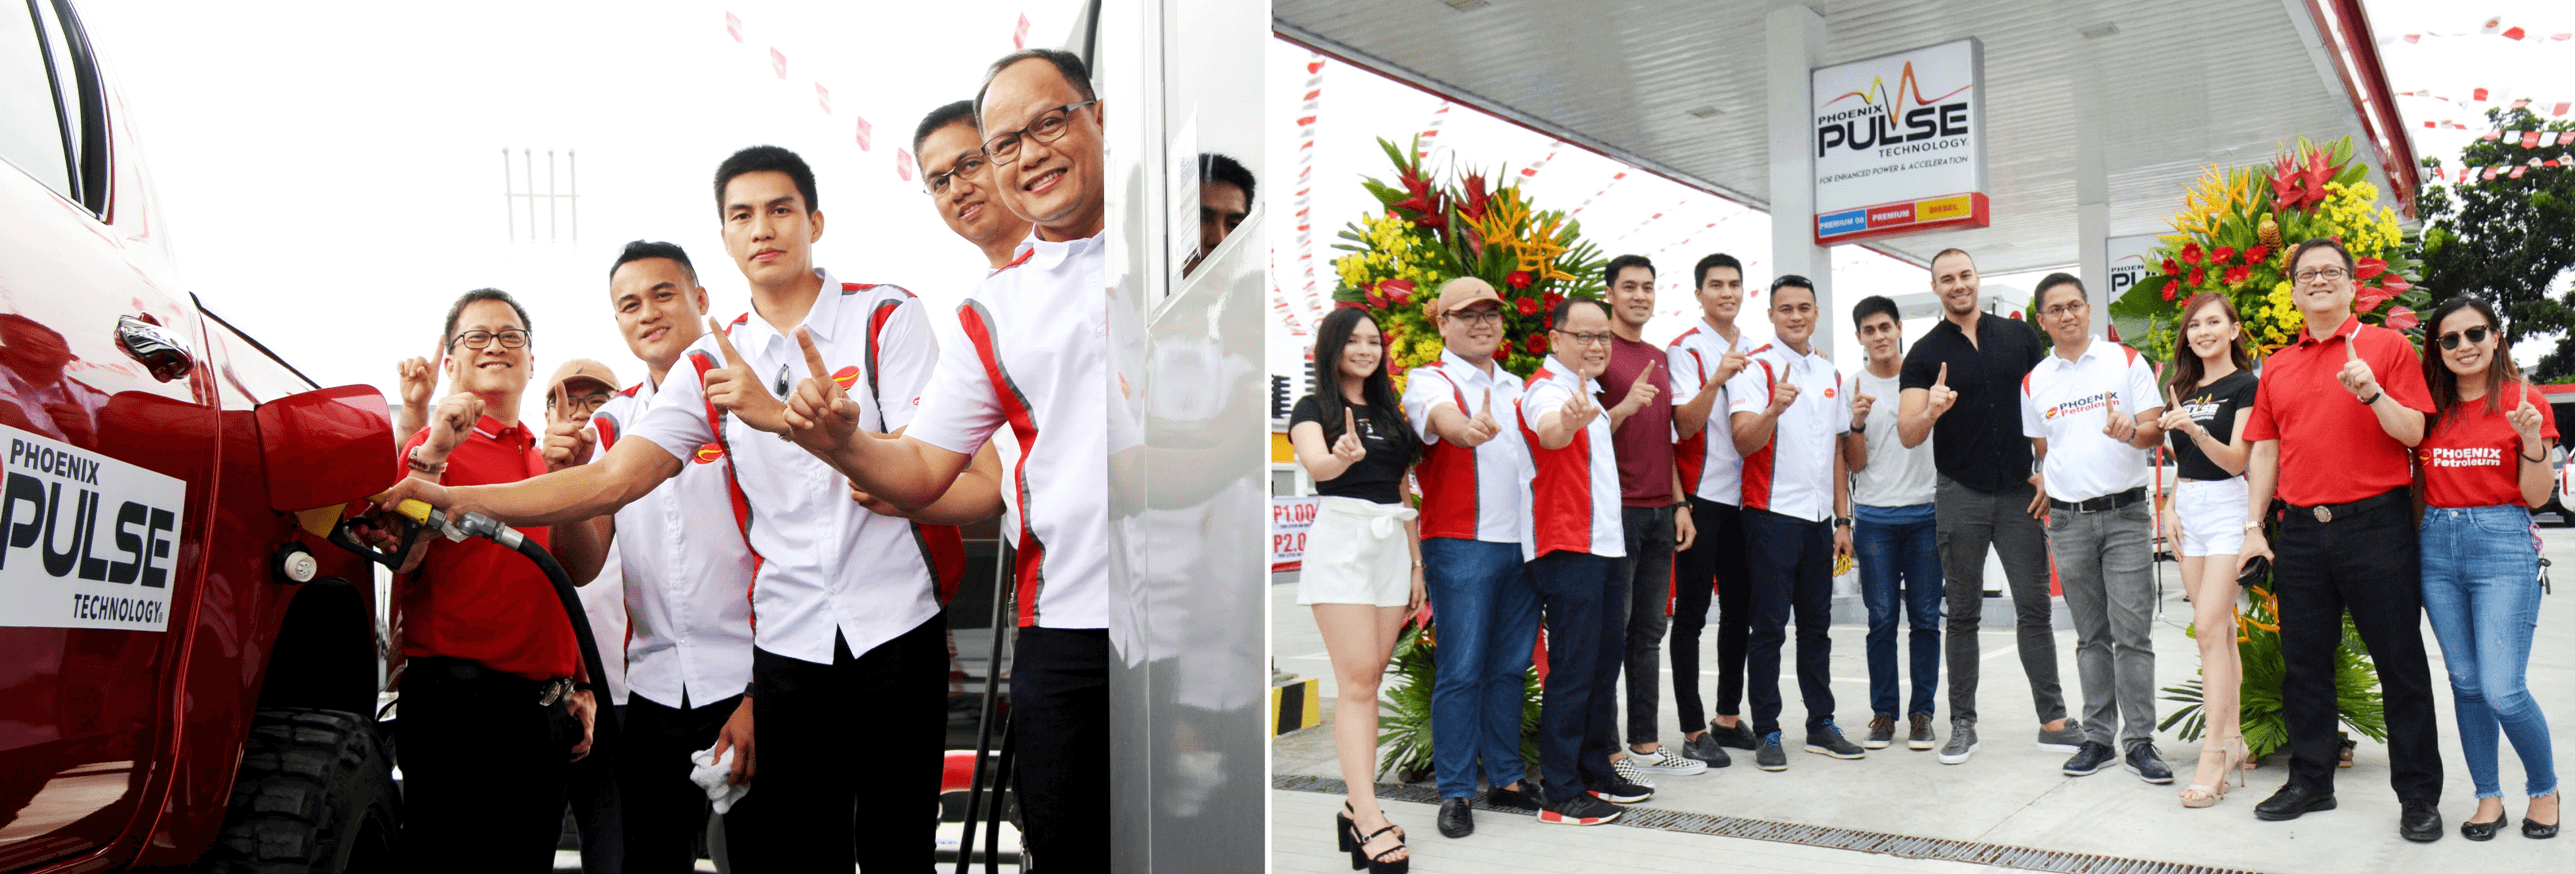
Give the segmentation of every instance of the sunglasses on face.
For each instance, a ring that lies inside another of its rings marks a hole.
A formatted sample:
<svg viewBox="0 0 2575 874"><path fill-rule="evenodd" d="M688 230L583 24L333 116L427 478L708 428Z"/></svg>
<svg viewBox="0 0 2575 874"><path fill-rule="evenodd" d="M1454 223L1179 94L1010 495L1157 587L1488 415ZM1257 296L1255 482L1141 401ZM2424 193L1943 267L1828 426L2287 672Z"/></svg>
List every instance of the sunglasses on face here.
<svg viewBox="0 0 2575 874"><path fill-rule="evenodd" d="M2439 335L2438 340L2443 350L2453 350L2457 349L2463 337L2468 344L2482 344L2491 333L2490 327L2480 326L2459 331Z"/></svg>

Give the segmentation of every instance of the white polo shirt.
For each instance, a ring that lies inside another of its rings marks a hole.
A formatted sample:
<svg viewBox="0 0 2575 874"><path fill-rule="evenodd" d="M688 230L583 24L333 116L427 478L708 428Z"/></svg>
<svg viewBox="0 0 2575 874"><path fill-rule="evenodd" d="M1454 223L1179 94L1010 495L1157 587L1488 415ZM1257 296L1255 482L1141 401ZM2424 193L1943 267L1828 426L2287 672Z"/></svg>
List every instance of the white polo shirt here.
<svg viewBox="0 0 2575 874"><path fill-rule="evenodd" d="M1532 513L1522 540L1524 561L1557 551L1570 551L1612 558L1625 557L1621 491L1606 405L1592 418L1581 435L1560 449L1544 449L1534 426L1544 415L1566 405L1578 390L1592 397L1597 405L1601 389L1596 379L1577 381L1573 370L1551 354L1530 377L1517 404L1517 424L1534 470L1523 493Z"/></svg>
<svg viewBox="0 0 2575 874"><path fill-rule="evenodd" d="M1728 383L1730 440L1731 416L1736 413L1759 414L1768 407L1775 384L1792 381L1800 391L1780 417L1769 442L1744 458L1742 506L1815 522L1831 519L1835 494L1833 475L1839 435L1848 432L1852 412L1847 392L1842 390L1842 376L1828 359L1812 352L1800 354L1775 341L1748 353L1751 363Z"/></svg>
<svg viewBox="0 0 2575 874"><path fill-rule="evenodd" d="M2103 433L2113 400L2120 415L2130 416L2163 406L2151 367L2136 351L2096 336L2090 337L2083 353L2072 362L2052 350L2023 378L2020 402L2024 436L2047 439L2048 450L2041 467L2048 498L2075 503L2146 486L2151 451L2118 441Z"/></svg>
<svg viewBox="0 0 2575 874"><path fill-rule="evenodd" d="M683 463L679 473L615 513L614 555L624 567L623 597L630 635L623 638L627 689L667 707L701 706L741 694L750 680L752 656L751 597L755 562L734 516L732 484L723 446L713 441L677 455ZM620 392L591 416L599 453L609 451L661 394L649 380ZM675 379L681 370L695 371L683 360L669 375ZM615 643L603 636L602 648Z"/></svg>
<svg viewBox="0 0 2575 874"><path fill-rule="evenodd" d="M1675 457L1684 486L1695 497L1740 507L1743 459L1730 437L1730 388L1721 384L1709 409L1707 424L1699 433L1676 442ZM1717 374L1726 352L1748 347L1749 338L1741 334L1731 343L1702 317L1701 323L1680 334L1666 347L1673 392L1672 402L1676 407L1687 404Z"/></svg>
<svg viewBox="0 0 2575 874"><path fill-rule="evenodd" d="M1071 629L1107 628L1109 548L1108 464L1111 421L1108 388L1121 380L1109 371L1107 322L1109 305L1103 234L1071 241L1024 240L1015 261L987 278L957 311L964 341L946 347L908 435L945 450L972 455L989 440L997 441L1006 486L1001 490L1014 525L1018 625Z"/></svg>
<svg viewBox="0 0 2575 874"><path fill-rule="evenodd" d="M605 554L602 566L591 582L578 588L576 592L601 655L604 677L599 684L607 690L606 703L621 705L628 703L627 659L617 649L628 634L628 611L623 601L622 562L618 550L611 548Z"/></svg>
<svg viewBox="0 0 2575 874"><path fill-rule="evenodd" d="M933 586L962 573L962 546L953 529L878 515L849 499L845 477L788 439L751 429L730 415L713 416L703 396L701 373L723 364L712 334L692 345L628 436L649 441L685 460L710 442L719 443L738 488L735 517L755 557L751 618L758 647L776 654L825 665L833 661L835 632L854 654L862 654L928 621L940 608ZM908 291L889 285L843 284L818 269L824 287L802 323L858 408L860 426L883 433L908 424L938 350L920 304ZM734 346L772 392L782 395L809 372L798 342L748 313L726 329ZM881 373L867 372L871 354Z"/></svg>
<svg viewBox="0 0 2575 874"><path fill-rule="evenodd" d="M1423 495L1418 525L1421 538L1446 537L1500 543L1520 543L1523 511L1519 504L1528 474L1527 444L1519 438L1515 403L1526 389L1521 379L1496 363L1488 375L1459 355L1444 349L1436 362L1409 370L1402 405L1406 416L1427 445L1424 457L1415 470ZM1471 418L1490 396L1493 400L1490 414L1500 428L1491 440L1471 449L1438 438L1430 429L1431 411L1446 405Z"/></svg>

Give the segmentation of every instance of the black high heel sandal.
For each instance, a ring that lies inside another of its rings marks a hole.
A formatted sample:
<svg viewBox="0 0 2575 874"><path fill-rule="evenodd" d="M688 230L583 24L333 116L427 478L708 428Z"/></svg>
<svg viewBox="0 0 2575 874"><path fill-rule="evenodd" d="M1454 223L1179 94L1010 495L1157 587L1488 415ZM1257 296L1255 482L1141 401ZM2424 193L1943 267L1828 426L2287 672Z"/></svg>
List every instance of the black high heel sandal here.
<svg viewBox="0 0 2575 874"><path fill-rule="evenodd" d="M1352 815L1355 810L1347 800L1340 812L1336 813L1336 832L1338 836L1339 850L1343 852L1353 852L1358 845L1353 838L1356 828ZM1393 826L1399 841L1407 836L1405 831L1399 826Z"/></svg>
<svg viewBox="0 0 2575 874"><path fill-rule="evenodd" d="M1356 826L1343 832L1344 840L1348 842L1353 871L1365 869L1372 874L1407 874L1409 866L1409 855L1402 859L1386 860L1386 856L1406 848L1400 829L1391 824L1363 837L1356 834ZM1392 832L1397 839L1395 844L1371 856L1364 852L1364 844Z"/></svg>

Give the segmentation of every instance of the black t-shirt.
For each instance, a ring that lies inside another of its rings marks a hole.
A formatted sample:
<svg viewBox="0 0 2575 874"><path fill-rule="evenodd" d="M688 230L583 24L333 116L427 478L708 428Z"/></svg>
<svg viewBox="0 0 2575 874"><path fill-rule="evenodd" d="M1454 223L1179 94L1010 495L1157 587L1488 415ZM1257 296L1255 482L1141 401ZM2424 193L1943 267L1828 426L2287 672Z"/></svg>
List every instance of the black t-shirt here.
<svg viewBox="0 0 2575 874"><path fill-rule="evenodd" d="M2252 372L2240 369L2207 385L2198 388L2182 400L2183 409L2218 442L2226 442L2233 436L2236 418L2250 409L2256 400L2258 379ZM2182 431L2169 432L2178 477L2199 480L2223 480L2234 476L2209 459L2196 443Z"/></svg>
<svg viewBox="0 0 2575 874"><path fill-rule="evenodd" d="M2047 346L2035 329L2024 322L1987 313L1978 317L1975 342L1971 343L1961 327L1943 317L1907 355L1900 376L1900 390L1928 389L1940 375L1940 365L1948 364L1947 387L1958 392L1957 403L1933 425L1935 471L1971 489L1991 495L2032 476L2032 449L2023 432L2018 394L2023 377L2047 354Z"/></svg>
<svg viewBox="0 0 2575 874"><path fill-rule="evenodd" d="M1321 495L1348 497L1384 504L1400 503L1402 479L1410 461L1410 444L1393 438L1389 429L1409 428L1408 424L1395 417L1381 422L1382 412L1365 406L1344 404L1351 414L1367 453L1365 458L1348 468L1337 479L1316 481L1317 489ZM1292 409L1291 428L1299 423L1312 422L1322 426L1327 447L1341 436L1342 424L1338 416L1326 423L1320 412L1321 404L1317 397L1310 395L1300 399Z"/></svg>

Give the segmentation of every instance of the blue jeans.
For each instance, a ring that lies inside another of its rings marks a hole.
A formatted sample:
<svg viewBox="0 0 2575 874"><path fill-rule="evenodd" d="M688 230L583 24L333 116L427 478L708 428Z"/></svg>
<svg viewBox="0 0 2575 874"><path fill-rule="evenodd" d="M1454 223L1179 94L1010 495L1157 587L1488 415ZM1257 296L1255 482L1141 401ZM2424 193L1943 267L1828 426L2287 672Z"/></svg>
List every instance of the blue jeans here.
<svg viewBox="0 0 2575 874"><path fill-rule="evenodd" d="M1542 555L1528 564L1529 577L1544 609L1550 669L1544 690L1540 736L1540 760L1546 804L1561 805L1593 787L1607 787L1618 780L1608 760L1615 747L1615 687L1623 653L1624 627L1607 622L1606 601L1616 586L1617 559L1561 550Z"/></svg>
<svg viewBox="0 0 2575 874"><path fill-rule="evenodd" d="M1898 507L1855 506L1854 549L1860 576L1862 600L1867 610L1866 658L1870 681L1870 701L1873 714L1893 717L1934 714L1934 697L1939 681L1941 609L1945 591L1938 549L1934 504ZM1911 693L1906 709L1898 711L1895 639L1900 608L1909 630Z"/></svg>
<svg viewBox="0 0 2575 874"><path fill-rule="evenodd" d="M2545 717L2526 687L2526 670L2542 596L2537 580L2537 542L2528 511L2520 506L2499 505L2473 508L2426 508L2420 531L2423 606L2444 655L2454 696L2461 748L2478 798L2500 798L2498 730L2510 739L2524 766L2528 796L2545 796L2556 790L2550 737Z"/></svg>
<svg viewBox="0 0 2575 874"><path fill-rule="evenodd" d="M1478 761L1496 789L1524 779L1526 768L1520 749L1525 676L1532 659L1538 616L1537 595L1528 578L1519 545L1442 537L1421 540L1427 592L1435 616L1437 669L1432 694L1433 762L1441 798L1470 798L1476 793Z"/></svg>

